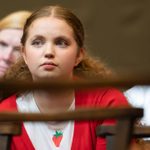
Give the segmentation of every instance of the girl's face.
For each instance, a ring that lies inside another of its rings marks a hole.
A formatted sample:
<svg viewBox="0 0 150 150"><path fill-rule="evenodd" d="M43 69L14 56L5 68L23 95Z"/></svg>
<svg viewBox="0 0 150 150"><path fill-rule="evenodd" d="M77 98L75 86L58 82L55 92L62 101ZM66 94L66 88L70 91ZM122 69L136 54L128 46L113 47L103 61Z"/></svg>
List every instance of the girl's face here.
<svg viewBox="0 0 150 150"><path fill-rule="evenodd" d="M83 49L79 48L74 38L74 33L71 27L64 21L63 20L52 17L44 17L38 19L33 22L29 28L28 35L23 51L23 56L26 63L32 75L33 80L50 79L68 79L72 78L73 72L74 67L77 66L82 59L83 55Z"/></svg>
<svg viewBox="0 0 150 150"><path fill-rule="evenodd" d="M19 29L4 29L0 31L0 77L2 77L11 64L15 62L16 60L20 55L21 49L21 45L20 40L22 36L23 31Z"/></svg>

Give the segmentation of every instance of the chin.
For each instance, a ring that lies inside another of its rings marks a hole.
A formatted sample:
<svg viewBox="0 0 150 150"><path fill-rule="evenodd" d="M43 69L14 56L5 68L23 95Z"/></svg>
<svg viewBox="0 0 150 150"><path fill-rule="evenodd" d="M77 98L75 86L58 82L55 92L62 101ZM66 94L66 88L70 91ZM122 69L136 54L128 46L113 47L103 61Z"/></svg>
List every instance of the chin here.
<svg viewBox="0 0 150 150"><path fill-rule="evenodd" d="M38 78L39 81L54 81L56 79L57 80L61 78L57 76L54 76L50 75L52 76L49 75L47 76L43 76Z"/></svg>
<svg viewBox="0 0 150 150"><path fill-rule="evenodd" d="M62 74L53 74L47 73L49 74L42 74L38 76L35 77L35 81L55 81L64 80L62 81L72 79L72 77L65 74L66 75Z"/></svg>

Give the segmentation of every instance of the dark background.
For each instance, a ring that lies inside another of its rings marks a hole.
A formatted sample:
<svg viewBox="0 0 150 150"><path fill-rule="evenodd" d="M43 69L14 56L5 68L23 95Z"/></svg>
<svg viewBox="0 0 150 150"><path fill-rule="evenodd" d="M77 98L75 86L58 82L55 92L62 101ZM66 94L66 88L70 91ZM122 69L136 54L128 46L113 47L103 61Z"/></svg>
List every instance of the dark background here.
<svg viewBox="0 0 150 150"><path fill-rule="evenodd" d="M150 60L150 6L150 0L88 0L28 0L1 0L0 13L1 18L10 13L17 10L23 10L25 9L30 10L34 10L46 5L59 4L66 7L71 9L82 21L84 25L86 32L86 43L88 51L94 56L101 59L114 69L119 73L128 74L132 73L143 74L150 74L149 64Z"/></svg>

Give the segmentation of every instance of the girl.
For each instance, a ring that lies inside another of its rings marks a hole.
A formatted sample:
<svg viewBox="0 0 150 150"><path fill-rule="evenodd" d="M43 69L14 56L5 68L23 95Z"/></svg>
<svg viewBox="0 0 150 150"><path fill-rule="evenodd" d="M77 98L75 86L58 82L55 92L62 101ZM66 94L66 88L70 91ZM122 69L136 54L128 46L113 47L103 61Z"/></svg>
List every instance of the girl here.
<svg viewBox="0 0 150 150"><path fill-rule="evenodd" d="M23 59L13 66L13 68L7 73L6 78L11 80L14 78L21 80L31 80L35 82L41 81L66 80L75 80L78 78L85 78L88 76L99 76L102 78L107 76L110 72L103 64L98 62L85 54L84 39L84 32L83 27L79 19L68 9L58 6L47 6L33 13L28 19L25 25L21 43L22 41L22 53ZM106 150L106 143L104 138L97 138L95 131L97 125L114 123L114 120L100 120L102 121L64 122L51 122L41 123L23 122L22 129L22 134L19 136L13 136L11 146L11 150L42 150L40 149L49 150ZM5 110L23 112L36 112L43 113L48 111L67 110L73 110L79 107L103 107L127 105L127 102L122 93L115 89L111 88L99 88L97 89L81 91L80 90L76 91L72 89L65 89L57 91L51 90L43 91L41 90L26 92L19 95L14 95L1 102L0 107L0 111Z"/></svg>

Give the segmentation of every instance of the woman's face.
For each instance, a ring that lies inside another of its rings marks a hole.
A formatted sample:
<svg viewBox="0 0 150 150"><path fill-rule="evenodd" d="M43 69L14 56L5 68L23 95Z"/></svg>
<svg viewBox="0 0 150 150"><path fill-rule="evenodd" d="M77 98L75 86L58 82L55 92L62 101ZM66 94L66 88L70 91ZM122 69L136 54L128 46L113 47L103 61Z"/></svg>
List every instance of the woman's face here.
<svg viewBox="0 0 150 150"><path fill-rule="evenodd" d="M22 36L23 31L19 29L4 29L0 31L0 77L2 77L5 73L6 71L12 63L14 63L16 60L20 55L21 45L20 40Z"/></svg>
<svg viewBox="0 0 150 150"><path fill-rule="evenodd" d="M74 67L82 60L83 54L83 49L79 48L74 38L74 33L72 29L65 21L52 17L44 17L38 19L33 22L29 28L28 35L23 51L23 56L28 67L32 75L33 80L50 79L68 79L72 78L73 70Z"/></svg>

